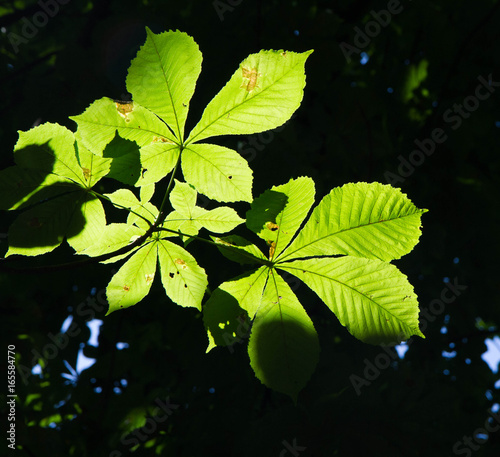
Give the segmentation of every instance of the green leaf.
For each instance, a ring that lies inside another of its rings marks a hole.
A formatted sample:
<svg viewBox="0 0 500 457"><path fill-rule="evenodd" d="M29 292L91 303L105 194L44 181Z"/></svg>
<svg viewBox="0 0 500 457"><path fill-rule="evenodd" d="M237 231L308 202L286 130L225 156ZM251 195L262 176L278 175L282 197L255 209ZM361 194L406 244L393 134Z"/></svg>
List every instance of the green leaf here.
<svg viewBox="0 0 500 457"><path fill-rule="evenodd" d="M219 288L236 299L240 308L246 311L250 319L253 319L257 311L261 305L263 293L265 288L269 272L269 267L263 266L251 273L247 273L237 277L229 281L222 283Z"/></svg>
<svg viewBox="0 0 500 457"><path fill-rule="evenodd" d="M192 209L196 206L197 193L195 189L187 183L182 183L176 179L174 180L175 184L171 192L169 198L172 205L175 210L187 218L191 219L192 213Z"/></svg>
<svg viewBox="0 0 500 457"><path fill-rule="evenodd" d="M149 292L156 272L157 256L157 252L156 243L149 243L142 247L130 257L113 277L107 287L106 292L109 305L108 315L114 311L132 306L136 304L144 298Z"/></svg>
<svg viewBox="0 0 500 457"><path fill-rule="evenodd" d="M319 359L319 344L317 335L312 322L295 295L288 285L275 271L271 271L261 304L253 323L248 349L251 365L258 379L268 387L291 396L296 403L298 393L306 384L312 375Z"/></svg>
<svg viewBox="0 0 500 457"><path fill-rule="evenodd" d="M24 168L54 174L71 180L86 187L86 182L83 171L78 162L75 150L75 138L73 132L58 124L46 123L33 128L27 132L19 131L19 139L14 148L14 156L16 164Z"/></svg>
<svg viewBox="0 0 500 457"><path fill-rule="evenodd" d="M400 257L410 252L417 243L420 236L421 215L428 210L418 208L398 189L378 183L350 183L338 188L333 189L315 208L305 226L280 258L280 260L311 256L339 255L340 254L389 261Z"/></svg>
<svg viewBox="0 0 500 457"><path fill-rule="evenodd" d="M185 179L196 188L196 190L210 198L221 202L252 201L252 171L245 160L235 151L221 146L209 144L197 144L190 146L183 150L182 163L182 169Z"/></svg>
<svg viewBox="0 0 500 457"><path fill-rule="evenodd" d="M169 213L161 227L171 231L180 232L186 235L190 236L194 236L198 234L200 228L200 224L199 224L176 211L171 211L173 212ZM182 239L182 236L168 231L162 232L162 237L169 237L180 236Z"/></svg>
<svg viewBox="0 0 500 457"><path fill-rule="evenodd" d="M268 267L262 267L250 273L246 273L222 284L214 291L203 307L204 322L207 330L209 340L208 353L214 346L225 346L240 342L242 338L246 336L250 320L254 317L257 310L260 306L269 271Z"/></svg>
<svg viewBox="0 0 500 457"><path fill-rule="evenodd" d="M222 238L212 237L212 240L218 244L217 248L225 257L235 262L242 264L248 264L263 263L259 261L262 260L267 261L267 259L259 248L242 237L235 235L230 235Z"/></svg>
<svg viewBox="0 0 500 457"><path fill-rule="evenodd" d="M127 218L127 224L131 225L134 224L141 228L145 231L149 229L155 222L158 216L159 212L157 208L150 202L140 203L139 205L132 208L133 212L130 212Z"/></svg>
<svg viewBox="0 0 500 457"><path fill-rule="evenodd" d="M305 85L305 77L304 68L307 57L311 54L313 50L302 53L269 50L250 55L242 63L225 86L206 107L201 119L190 134L187 143L197 142L203 139L219 135L250 134L273 129L285 123L299 106L303 97L303 89Z"/></svg>
<svg viewBox="0 0 500 457"><path fill-rule="evenodd" d="M372 344L396 344L415 335L425 338L419 329L418 319L419 311L417 298L412 286L407 279L395 266L381 261L347 256L338 258L319 258L300 260L279 264L280 268L296 276L311 288L327 305L351 334L362 341Z"/></svg>
<svg viewBox="0 0 500 457"><path fill-rule="evenodd" d="M67 230L68 234L67 239L69 245L78 253L93 243L101 234L106 224L106 219L104 209L100 200L88 193L81 193L76 203L79 208L74 217L70 219ZM84 220L84 224L81 228L80 213Z"/></svg>
<svg viewBox="0 0 500 457"><path fill-rule="evenodd" d="M181 306L186 307L194 307L201 311L201 304L208 282L204 269L199 266L193 256L187 251L181 247L166 240L158 240L158 255L161 271L161 279L167 295L172 301Z"/></svg>
<svg viewBox="0 0 500 457"><path fill-rule="evenodd" d="M10 227L8 233L9 249L5 257L15 254L30 256L35 256L50 252L62 243L65 236L70 237L78 235L84 228L86 222L78 201L86 192L77 191L60 196L27 210L19 215Z"/></svg>
<svg viewBox="0 0 500 457"><path fill-rule="evenodd" d="M248 228L253 231L270 245L270 259L276 258L285 248L293 237L308 213L310 208L314 202L314 183L312 179L307 177L301 177L296 179L292 179L286 184L272 187L252 202L251 208L246 215Z"/></svg>
<svg viewBox="0 0 500 457"><path fill-rule="evenodd" d="M244 222L244 219L240 218L234 209L227 207L218 207L209 211L199 207L193 207L192 219L202 227L213 233L226 233L232 230L239 225Z"/></svg>
<svg viewBox="0 0 500 457"><path fill-rule="evenodd" d="M128 185L136 185L143 175L144 171L141 166L140 157L140 150L138 144L134 141L128 140L121 137L116 132L115 136L110 143L108 143L102 153L103 157L109 160L111 159L110 169L107 176Z"/></svg>
<svg viewBox="0 0 500 457"><path fill-rule="evenodd" d="M173 170L178 159L180 151L179 146L167 143L158 142L142 147L140 151L140 160L142 167L141 176L135 185L142 186L157 182L160 180Z"/></svg>
<svg viewBox="0 0 500 457"><path fill-rule="evenodd" d="M119 189L114 192L109 194L104 194L116 207L121 208L132 209L140 204L139 200L133 193L133 192L128 189Z"/></svg>
<svg viewBox="0 0 500 457"><path fill-rule="evenodd" d="M140 201L143 203L149 202L154 194L155 190L155 184L147 184L140 187Z"/></svg>
<svg viewBox="0 0 500 457"><path fill-rule="evenodd" d="M414 91L422 85L426 79L428 75L428 69L429 61L423 58L418 64L418 66L414 64L410 64L407 69L406 75L406 79L403 86L401 90L401 97L404 103L408 102L412 99L414 95Z"/></svg>
<svg viewBox="0 0 500 457"><path fill-rule="evenodd" d="M11 210L20 209L25 207L66 192L74 191L80 189L71 180L52 174L47 174L46 172L22 168L18 166L12 166L0 171L0 209L5 210Z"/></svg>
<svg viewBox="0 0 500 457"><path fill-rule="evenodd" d="M89 255L87 256L95 257L113 252L114 252L131 243L145 233L142 230L135 226L122 223L115 223L106 226L102 229L100 234L92 243L87 245L86 249L82 250L77 254ZM127 256L131 254L129 253L124 255ZM113 260L118 260L118 257Z"/></svg>
<svg viewBox="0 0 500 457"><path fill-rule="evenodd" d="M176 220L178 225L164 225L164 227L180 231L187 234L194 235L203 227L210 231L217 233L224 233L230 231L240 224L244 221L238 215L232 208L224 207L219 207L209 211L196 206L197 193L189 184L180 182L175 179L175 185L170 195L170 200L173 207L176 211L170 214L166 220L170 222ZM183 229L190 230L187 232Z"/></svg>
<svg viewBox="0 0 500 457"><path fill-rule="evenodd" d="M201 71L202 54L194 40L186 34L179 31L170 31L159 34L155 34L147 27L147 39L130 66L126 82L127 90L133 95L133 99L156 114L168 124L178 138L183 139L185 123L189 107L189 103L195 90L196 81Z"/></svg>
<svg viewBox="0 0 500 457"><path fill-rule="evenodd" d="M80 144L77 139L76 145L77 157L79 164L82 169L84 177L86 181L87 187L91 188L103 177L104 177L109 173L112 159L100 157L94 154L81 143Z"/></svg>
<svg viewBox="0 0 500 457"><path fill-rule="evenodd" d="M209 339L208 353L214 346L229 346L242 341L247 337L250 327L250 322L247 312L239 307L238 302L235 297L225 291L221 288L217 288L211 295L209 300L203 305L203 318Z"/></svg>
<svg viewBox="0 0 500 457"><path fill-rule="evenodd" d="M116 133L122 138L136 143L141 148L147 145L156 143L163 144L175 144L175 139L166 125L153 113L134 102L116 102L109 98L104 97L94 102L81 115L69 117L78 124L77 136L89 150L98 156L102 156L105 148L115 137Z"/></svg>

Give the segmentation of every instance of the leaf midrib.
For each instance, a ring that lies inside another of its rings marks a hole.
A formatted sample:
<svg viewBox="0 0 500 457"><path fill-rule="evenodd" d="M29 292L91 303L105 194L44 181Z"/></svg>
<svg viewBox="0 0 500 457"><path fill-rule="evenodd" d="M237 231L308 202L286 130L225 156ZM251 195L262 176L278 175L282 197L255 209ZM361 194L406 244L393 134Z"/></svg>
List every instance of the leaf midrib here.
<svg viewBox="0 0 500 457"><path fill-rule="evenodd" d="M201 130L192 138L189 136L185 144L187 147L187 145L195 142L195 139L211 126L213 125L226 115L249 101L254 99L255 97L259 97L269 89L271 88L298 66L302 64L299 61L296 65L292 66L288 72L284 73L280 78L276 80L270 85L263 89L257 94L251 98L248 98L248 92L244 100L240 103L232 107L228 110L223 113L218 117ZM237 71L241 69L241 63L237 70ZM199 122L201 122L203 118L203 114L202 117ZM211 136L203 138L202 139L209 138ZM193 130L197 127L195 126ZM217 93L216 98L218 94Z"/></svg>
<svg viewBox="0 0 500 457"><path fill-rule="evenodd" d="M400 216L389 219L385 219L381 221L371 222L366 224L362 224L354 227L350 227L339 231L322 236L308 243L304 244L298 248L291 252L286 253L283 257L278 256L277 260L282 261L291 255L305 248L326 238L336 236L339 234L364 227L398 220L418 214L423 212L423 210L416 209L418 210L413 213L404 215L405 216ZM290 246L292 246L300 236L302 232L302 230L293 241ZM282 252L282 254L286 252L286 250ZM294 260L293 258L288 260Z"/></svg>

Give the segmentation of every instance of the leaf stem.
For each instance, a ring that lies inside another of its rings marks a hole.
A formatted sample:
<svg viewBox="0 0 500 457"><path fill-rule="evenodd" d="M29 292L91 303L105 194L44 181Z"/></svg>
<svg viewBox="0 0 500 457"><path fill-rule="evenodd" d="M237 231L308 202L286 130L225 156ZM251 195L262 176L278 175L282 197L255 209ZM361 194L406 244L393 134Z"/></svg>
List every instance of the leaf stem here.
<svg viewBox="0 0 500 457"><path fill-rule="evenodd" d="M195 235L191 235L180 232L182 231L169 229L161 227L155 230L161 231L165 231L188 238L192 238L199 241L215 246L219 248L223 248L237 252L241 255L263 265L273 266L269 260L265 259L261 259L241 249L238 249L238 247L227 244L218 243L208 239Z"/></svg>
<svg viewBox="0 0 500 457"><path fill-rule="evenodd" d="M165 207L168 200L169 195L173 185L175 175L180 163L183 149L183 145L180 145L179 148L180 149L178 158L173 170L171 174L170 180L168 185L162 202L159 209L159 214L157 219L154 225L155 228L160 226L164 221L167 215L165 211Z"/></svg>

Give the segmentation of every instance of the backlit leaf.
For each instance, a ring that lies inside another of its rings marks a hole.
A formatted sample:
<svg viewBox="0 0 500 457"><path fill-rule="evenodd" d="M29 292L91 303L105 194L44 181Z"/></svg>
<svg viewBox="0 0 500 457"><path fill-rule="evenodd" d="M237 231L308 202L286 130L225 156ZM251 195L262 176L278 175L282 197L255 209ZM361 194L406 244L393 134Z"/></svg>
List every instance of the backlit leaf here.
<svg viewBox="0 0 500 457"><path fill-rule="evenodd" d="M229 81L206 107L201 119L191 132L186 142L190 143L214 136L255 133L276 128L286 122L301 103L305 84L305 75L304 71L305 61L312 51L301 53L269 50L249 55L240 65Z"/></svg>
<svg viewBox="0 0 500 457"><path fill-rule="evenodd" d="M156 271L157 257L157 252L156 243L150 242L137 251L127 260L113 277L108 285L106 289L106 293L109 305L109 309L107 315L114 311L132 306L138 303L148 294L154 279Z"/></svg>
<svg viewBox="0 0 500 457"><path fill-rule="evenodd" d="M288 285L275 271L271 271L261 304L257 312L252 328L248 349L251 365L257 377L268 387L291 396L296 403L298 393L305 385L311 377L319 358L319 341L312 322L295 295Z"/></svg>
<svg viewBox="0 0 500 457"><path fill-rule="evenodd" d="M337 258L316 258L283 263L278 266L303 280L327 305L352 335L364 342L374 344L398 344L414 335L425 337L419 330L418 321L419 310L416 294L405 276L394 266L384 262L348 256Z"/></svg>
<svg viewBox="0 0 500 457"><path fill-rule="evenodd" d="M398 189L378 183L350 183L341 187L333 189L315 208L305 226L283 254L280 260L311 256L337 255L342 254L388 261L399 258L411 251L417 243L421 233L421 215L428 210L419 209Z"/></svg>
<svg viewBox="0 0 500 457"><path fill-rule="evenodd" d="M126 82L128 91L133 95L133 99L156 114L165 121L179 139L183 139L184 128L190 101L195 89L195 85L201 70L202 55L197 45L191 37L181 31L170 31L156 34L146 27L147 39L130 66Z"/></svg>

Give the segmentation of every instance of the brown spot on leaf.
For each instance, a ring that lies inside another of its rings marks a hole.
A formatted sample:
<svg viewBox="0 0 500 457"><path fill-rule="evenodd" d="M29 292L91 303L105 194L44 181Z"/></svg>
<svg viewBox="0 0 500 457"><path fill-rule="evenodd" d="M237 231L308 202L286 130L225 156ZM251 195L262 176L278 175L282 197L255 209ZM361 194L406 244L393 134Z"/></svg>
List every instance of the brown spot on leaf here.
<svg viewBox="0 0 500 457"><path fill-rule="evenodd" d="M128 292L130 289L130 287L126 285L124 285L123 287L123 291L124 290Z"/></svg>
<svg viewBox="0 0 500 457"><path fill-rule="evenodd" d="M162 137L154 136L153 139L153 143L157 143L159 142L163 143L174 144L174 143L166 138Z"/></svg>
<svg viewBox="0 0 500 457"><path fill-rule="evenodd" d="M257 81L260 76L263 76L259 73L258 73L256 68L250 69L242 67L242 76L244 80L243 81L240 87L245 89L249 92L253 91L256 87L259 88ZM245 81L246 78L249 81Z"/></svg>
<svg viewBox="0 0 500 457"><path fill-rule="evenodd" d="M279 229L279 226L275 223L270 221L265 224L265 226L266 228L272 231L275 231Z"/></svg>
<svg viewBox="0 0 500 457"><path fill-rule="evenodd" d="M146 284L150 284L154 279L154 274L145 274L146 282Z"/></svg>
<svg viewBox="0 0 500 457"><path fill-rule="evenodd" d="M176 259L174 260L175 264L179 265L180 268L184 269L184 270L188 268L184 260L180 259Z"/></svg>
<svg viewBox="0 0 500 457"><path fill-rule="evenodd" d="M269 259L272 259L274 255L276 247L276 244L277 243L268 241L269 246Z"/></svg>
<svg viewBox="0 0 500 457"><path fill-rule="evenodd" d="M117 109L118 112L122 117L127 118L128 114L132 112L134 108L133 103L134 102L115 102Z"/></svg>

